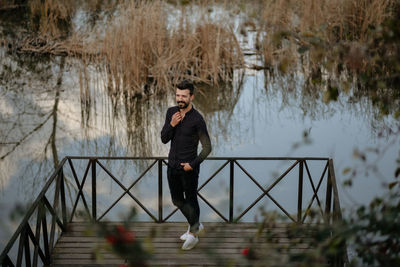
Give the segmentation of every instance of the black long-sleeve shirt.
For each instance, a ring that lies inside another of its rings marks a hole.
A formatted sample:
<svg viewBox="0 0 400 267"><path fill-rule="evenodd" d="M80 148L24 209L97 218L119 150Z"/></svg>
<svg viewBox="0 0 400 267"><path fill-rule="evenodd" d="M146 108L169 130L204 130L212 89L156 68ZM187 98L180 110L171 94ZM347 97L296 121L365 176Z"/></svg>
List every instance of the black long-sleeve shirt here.
<svg viewBox="0 0 400 267"><path fill-rule="evenodd" d="M179 111L178 105L168 109L167 112L165 122L161 132L161 141L165 144L171 141L170 151L168 158L168 165L173 168L182 169L181 163L189 163L193 169L198 168L200 164L210 153L212 148L211 143L205 122L201 114L192 107L185 115L184 119L179 124L174 127L170 124L172 115ZM197 152L199 141L201 142L202 150L198 156Z"/></svg>

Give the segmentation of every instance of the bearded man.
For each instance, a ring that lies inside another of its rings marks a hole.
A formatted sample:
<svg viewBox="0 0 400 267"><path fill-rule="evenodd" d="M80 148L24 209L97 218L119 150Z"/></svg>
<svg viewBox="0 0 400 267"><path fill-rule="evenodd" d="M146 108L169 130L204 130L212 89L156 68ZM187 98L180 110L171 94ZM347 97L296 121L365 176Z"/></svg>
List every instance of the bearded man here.
<svg viewBox="0 0 400 267"><path fill-rule="evenodd" d="M212 148L205 121L200 113L194 109L192 102L194 98L194 84L186 80L178 84L176 90L176 98L177 106L171 107L167 110L165 122L161 132L161 140L165 144L171 141L168 159L168 167L167 174L170 191L173 204L178 207L187 220L189 225L187 231L179 239L185 241L181 248L184 250L189 250L195 247L199 240L198 233L203 230L203 226L199 221L200 211L197 196L198 181L200 168L200 164L210 153ZM197 155L199 140L202 146L201 153Z"/></svg>

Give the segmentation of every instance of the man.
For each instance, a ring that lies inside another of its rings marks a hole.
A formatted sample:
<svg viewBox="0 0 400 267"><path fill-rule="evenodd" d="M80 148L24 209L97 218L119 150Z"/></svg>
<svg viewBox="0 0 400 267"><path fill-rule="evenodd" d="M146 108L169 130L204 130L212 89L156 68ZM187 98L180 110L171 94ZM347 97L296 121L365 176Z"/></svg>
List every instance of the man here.
<svg viewBox="0 0 400 267"><path fill-rule="evenodd" d="M197 196L198 179L200 168L200 163L208 156L211 151L211 143L205 122L201 114L193 107L192 102L194 98L194 85L190 82L185 80L177 85L176 94L176 98L177 106L172 107L167 110L165 123L161 132L161 140L165 144L171 141L170 150L168 158L168 169L167 174L170 191L173 204L178 207L186 218L189 224L188 230L180 238L185 241L182 247L183 250L191 250L198 242L198 232L204 228L199 221L200 211ZM203 150L197 155L198 144L200 140Z"/></svg>

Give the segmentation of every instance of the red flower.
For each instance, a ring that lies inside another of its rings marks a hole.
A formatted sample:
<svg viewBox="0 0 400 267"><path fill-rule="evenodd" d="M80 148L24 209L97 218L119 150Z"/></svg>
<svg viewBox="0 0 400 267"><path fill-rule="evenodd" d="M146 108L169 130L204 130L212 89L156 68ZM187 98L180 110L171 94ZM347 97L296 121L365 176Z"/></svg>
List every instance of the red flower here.
<svg viewBox="0 0 400 267"><path fill-rule="evenodd" d="M242 250L242 254L247 257L249 254L250 249L249 248L245 248Z"/></svg>
<svg viewBox="0 0 400 267"><path fill-rule="evenodd" d="M123 225L119 225L116 227L118 232L121 234L123 234L127 232L127 230Z"/></svg>
<svg viewBox="0 0 400 267"><path fill-rule="evenodd" d="M115 244L117 241L116 237L112 235L107 235L106 238L107 242L111 244Z"/></svg>
<svg viewBox="0 0 400 267"><path fill-rule="evenodd" d="M123 236L123 241L127 243L132 242L135 240L135 234L133 232L129 231L127 231Z"/></svg>
<svg viewBox="0 0 400 267"><path fill-rule="evenodd" d="M119 234L120 240L121 241L127 243L133 242L135 240L135 236L134 232L127 230L124 226L120 225L119 225L116 227Z"/></svg>

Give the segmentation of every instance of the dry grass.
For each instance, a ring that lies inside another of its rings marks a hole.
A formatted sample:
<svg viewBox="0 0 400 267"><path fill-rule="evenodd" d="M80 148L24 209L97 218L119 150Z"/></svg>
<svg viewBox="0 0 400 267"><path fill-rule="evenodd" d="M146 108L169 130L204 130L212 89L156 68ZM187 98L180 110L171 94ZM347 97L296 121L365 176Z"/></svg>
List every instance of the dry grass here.
<svg viewBox="0 0 400 267"><path fill-rule="evenodd" d="M101 11L109 11L107 21L102 26L91 29L85 26L79 32L72 29L72 21L79 6L79 0L31 0L29 4L32 20L36 22L37 28L39 35L22 40L19 45L19 52L26 53L42 53L83 57L83 62L93 62L99 65L108 88L113 94L123 92L129 96L133 96L145 94L156 94L164 92L182 79L190 79L196 82L212 84L231 81L234 69L243 66L243 56L238 42L227 20L220 19L216 21L208 16L208 6L201 1L194 11L191 6L173 6L175 16L172 20L168 4L164 1L133 1L115 0L106 4L98 0L85 1L84 8L91 14ZM67 28L68 39L64 37Z"/></svg>
<svg viewBox="0 0 400 267"><path fill-rule="evenodd" d="M106 30L101 52L105 61L109 87L116 91L123 89L128 89L129 94L141 94L148 89L148 93L158 93L163 92L182 79L190 79L197 82L216 83L220 81L229 81L232 77L233 69L243 64L243 57L238 43L233 33L229 28L209 23L196 23L189 20L185 12L180 12L179 26L175 27L168 24L165 4L161 1L140 1L135 3L127 3L121 8L122 12L117 21Z"/></svg>
<svg viewBox="0 0 400 267"><path fill-rule="evenodd" d="M76 1L72 0L32 0L28 2L31 12L32 20L37 20L40 22L32 24L38 24L38 31L41 36L47 39L57 38L61 37L63 32L70 22L73 14L75 10L75 5Z"/></svg>
<svg viewBox="0 0 400 267"><path fill-rule="evenodd" d="M266 33L261 41L261 51L266 66L278 66L281 71L286 72L299 66L300 54L307 52L303 58L308 60L307 64L310 74L322 66L334 75L338 67L338 62L343 61L348 68L356 72L365 67L367 61L364 54L363 47L369 40L371 28L377 26L390 16L395 0L266 0L264 4L264 8L261 15L262 21L261 31ZM302 67L304 72L304 61Z"/></svg>
<svg viewBox="0 0 400 267"><path fill-rule="evenodd" d="M18 1L14 0L0 0L0 11L5 10L9 10L13 9L18 8L23 5Z"/></svg>
<svg viewBox="0 0 400 267"><path fill-rule="evenodd" d="M160 7L159 3L153 3L137 7L134 3L129 3L120 9L124 12L117 18L115 22L106 29L104 39L100 45L101 57L104 61L106 68L106 72L109 82L109 87L118 91L123 88L132 88L134 93L138 93L142 90L141 86L147 83L147 80L150 75L150 68L156 64L158 55L163 53L168 41L168 32L166 27L163 22L165 21L165 15Z"/></svg>
<svg viewBox="0 0 400 267"><path fill-rule="evenodd" d="M31 25L34 25L36 31L39 33L40 37L49 40L65 37L66 32L68 35L72 21L72 20L78 9L83 9L94 14L97 12L110 10L116 6L121 0L110 0L106 1L98 0L28 0L27 4L30 10L31 20Z"/></svg>
<svg viewBox="0 0 400 267"><path fill-rule="evenodd" d="M315 32L323 28L329 39L334 40L352 39L363 40L367 37L369 25L378 25L386 18L390 15L391 8L394 0L269 0L265 2L263 13L263 18L267 26L268 30L284 29L300 31L302 32L309 31Z"/></svg>

